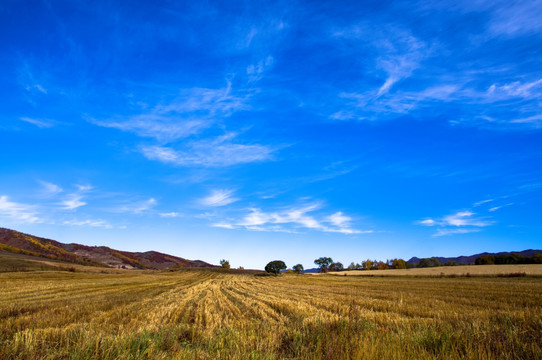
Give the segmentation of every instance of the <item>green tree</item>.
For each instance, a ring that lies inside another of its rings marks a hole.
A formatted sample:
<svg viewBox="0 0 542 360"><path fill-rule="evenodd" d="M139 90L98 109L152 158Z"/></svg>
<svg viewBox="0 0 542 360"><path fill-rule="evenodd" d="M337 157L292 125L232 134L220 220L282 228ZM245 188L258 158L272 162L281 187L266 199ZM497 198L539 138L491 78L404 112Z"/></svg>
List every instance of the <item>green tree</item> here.
<svg viewBox="0 0 542 360"><path fill-rule="evenodd" d="M230 265L229 260L222 259L221 261L220 259L220 264L222 268L226 269L230 269Z"/></svg>
<svg viewBox="0 0 542 360"><path fill-rule="evenodd" d="M318 265L320 273L321 272L327 272L328 270L328 266L333 262L332 258L328 257L320 257L320 258L315 260L314 262L317 266Z"/></svg>
<svg viewBox="0 0 542 360"><path fill-rule="evenodd" d="M265 271L269 273L274 273L272 274L277 275L279 274L281 270L283 270L287 268L284 262L279 260L275 260L268 263L265 268Z"/></svg>
<svg viewBox="0 0 542 360"><path fill-rule="evenodd" d="M445 262L444 266L457 266L457 262L455 261L449 261Z"/></svg>
<svg viewBox="0 0 542 360"><path fill-rule="evenodd" d="M298 265L294 265L292 269L293 269L293 270L296 274L300 274L304 272L304 268L302 264L296 264Z"/></svg>
<svg viewBox="0 0 542 360"><path fill-rule="evenodd" d="M337 262L329 265L329 271L343 271L344 269L343 263Z"/></svg>

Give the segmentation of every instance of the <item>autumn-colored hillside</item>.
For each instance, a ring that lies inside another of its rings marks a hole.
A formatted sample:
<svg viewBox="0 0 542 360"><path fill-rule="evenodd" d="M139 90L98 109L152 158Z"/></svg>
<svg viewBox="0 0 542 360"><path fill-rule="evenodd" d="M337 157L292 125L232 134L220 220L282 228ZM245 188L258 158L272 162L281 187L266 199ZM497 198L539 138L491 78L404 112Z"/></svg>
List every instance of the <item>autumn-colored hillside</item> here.
<svg viewBox="0 0 542 360"><path fill-rule="evenodd" d="M66 244L53 240L26 234L11 229L0 228L0 251L30 255L38 257L59 260L72 263L87 265L132 269L167 269L173 267L211 267L215 266L199 260L193 261L174 256L153 251L143 252L144 253L121 251L102 246L88 246L74 243L70 244Z"/></svg>

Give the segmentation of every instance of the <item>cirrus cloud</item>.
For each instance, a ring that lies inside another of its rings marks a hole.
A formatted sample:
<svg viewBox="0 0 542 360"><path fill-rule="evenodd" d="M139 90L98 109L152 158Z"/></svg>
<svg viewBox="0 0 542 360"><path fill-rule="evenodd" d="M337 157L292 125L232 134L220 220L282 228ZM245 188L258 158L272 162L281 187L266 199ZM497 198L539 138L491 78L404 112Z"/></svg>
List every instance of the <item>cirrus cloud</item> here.
<svg viewBox="0 0 542 360"><path fill-rule="evenodd" d="M233 197L232 195L234 191L232 190L213 190L210 195L200 199L200 203L205 206L214 207L218 207L227 205L235 202L239 200L239 199Z"/></svg>
<svg viewBox="0 0 542 360"><path fill-rule="evenodd" d="M263 161L272 159L272 153L276 150L268 146L256 144L242 144L233 142L233 138L237 136L235 133L229 133L223 136L209 140L194 141L189 143L180 149L164 146L145 146L141 148L142 154L149 159L180 166L192 166L215 167L229 166L240 164Z"/></svg>
<svg viewBox="0 0 542 360"><path fill-rule="evenodd" d="M220 228L231 229L242 229L258 231L283 232L298 232L299 229L303 229L333 233L352 234L372 233L372 230L362 230L354 229L351 225L351 217L347 216L340 212L325 216L314 214L320 208L320 204L307 204L309 205L291 207L274 211L263 211L258 208L251 208L248 213L237 220L229 221L223 221L212 224L211 226Z"/></svg>

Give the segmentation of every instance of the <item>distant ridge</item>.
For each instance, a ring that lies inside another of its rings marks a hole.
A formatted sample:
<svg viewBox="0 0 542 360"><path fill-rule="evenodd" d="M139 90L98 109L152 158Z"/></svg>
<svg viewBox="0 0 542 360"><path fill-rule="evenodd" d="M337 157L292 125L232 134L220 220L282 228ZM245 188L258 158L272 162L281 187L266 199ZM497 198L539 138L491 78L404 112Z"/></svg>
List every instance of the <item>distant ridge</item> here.
<svg viewBox="0 0 542 360"><path fill-rule="evenodd" d="M536 253L542 254L542 250L537 250L530 249L526 250L520 251L502 252L492 253L485 252L477 254L467 256L449 257L436 257L442 265L443 264L449 261L455 261L459 265L466 265L474 263L477 258L481 256L487 255L496 256L501 255L520 254L526 257L532 257ZM406 262L411 263L417 264L420 262L420 258L416 257L413 257Z"/></svg>
<svg viewBox="0 0 542 360"><path fill-rule="evenodd" d="M200 260L189 260L174 256L154 251L140 252L131 252L115 250L105 246L88 246L74 243L66 244L53 240L39 237L4 228L0 228L0 251L4 251L63 261L77 264L132 269L168 269L174 267L216 267Z"/></svg>

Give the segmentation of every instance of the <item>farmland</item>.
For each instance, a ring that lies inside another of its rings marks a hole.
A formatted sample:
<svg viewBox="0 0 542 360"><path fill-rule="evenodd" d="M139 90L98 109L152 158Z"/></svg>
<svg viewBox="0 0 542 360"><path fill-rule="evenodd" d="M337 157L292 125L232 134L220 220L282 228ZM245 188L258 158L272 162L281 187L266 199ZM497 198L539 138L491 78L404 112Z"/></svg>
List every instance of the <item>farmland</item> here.
<svg viewBox="0 0 542 360"><path fill-rule="evenodd" d="M477 266L473 265L455 266L444 266L423 268L401 269L373 270L356 270L340 272L329 272L328 275L367 276L508 276L516 274L521 274L538 276L542 276L542 264L517 264L513 265L484 265ZM313 273L313 275L322 275L319 273Z"/></svg>
<svg viewBox="0 0 542 360"><path fill-rule="evenodd" d="M254 359L298 358L358 359L371 358L416 359L420 358L533 359L542 357L542 279L538 277L380 277L285 275L275 277L254 273L198 269L167 272L154 271L84 272L79 268L67 271L0 272L0 358L143 359L195 358Z"/></svg>

